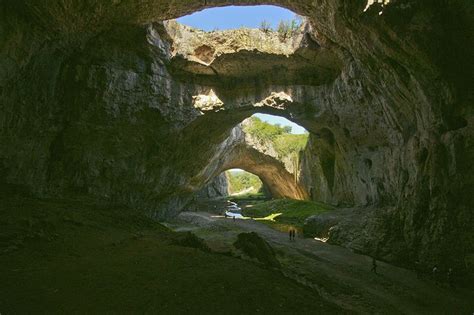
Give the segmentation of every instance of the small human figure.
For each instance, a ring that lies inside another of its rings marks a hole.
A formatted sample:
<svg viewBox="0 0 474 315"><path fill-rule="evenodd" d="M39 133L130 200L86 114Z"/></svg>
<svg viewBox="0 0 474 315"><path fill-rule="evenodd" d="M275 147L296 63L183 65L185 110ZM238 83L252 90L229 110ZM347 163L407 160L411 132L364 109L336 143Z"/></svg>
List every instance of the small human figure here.
<svg viewBox="0 0 474 315"><path fill-rule="evenodd" d="M292 238L292 229L289 229L289 239L291 242Z"/></svg>
<svg viewBox="0 0 474 315"><path fill-rule="evenodd" d="M237 220L236 219L235 214L233 217L233 221Z"/></svg>
<svg viewBox="0 0 474 315"><path fill-rule="evenodd" d="M375 273L376 275L377 273L377 263L375 257L372 257L372 266L371 271Z"/></svg>
<svg viewBox="0 0 474 315"><path fill-rule="evenodd" d="M416 260L414 264L414 269L418 280L419 279L421 278L421 264L419 260Z"/></svg>
<svg viewBox="0 0 474 315"><path fill-rule="evenodd" d="M453 276L453 270L450 266L447 272L446 278L447 282L450 287L454 287Z"/></svg>
<svg viewBox="0 0 474 315"><path fill-rule="evenodd" d="M296 230L294 228L292 231L293 237L293 241L295 241L296 234Z"/></svg>
<svg viewBox="0 0 474 315"><path fill-rule="evenodd" d="M439 282L439 270L437 264L435 264L432 270L432 274L433 280L434 280L436 284L437 283Z"/></svg>

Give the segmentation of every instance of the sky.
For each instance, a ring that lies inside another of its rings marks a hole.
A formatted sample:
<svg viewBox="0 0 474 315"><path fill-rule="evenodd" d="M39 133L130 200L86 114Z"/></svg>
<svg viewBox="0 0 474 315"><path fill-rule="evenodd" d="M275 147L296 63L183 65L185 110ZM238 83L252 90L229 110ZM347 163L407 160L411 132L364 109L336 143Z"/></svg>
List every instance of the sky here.
<svg viewBox="0 0 474 315"><path fill-rule="evenodd" d="M286 9L275 6L265 5L260 6L231 6L207 9L180 18L176 20L181 23L189 26L207 31L233 29L243 26L251 28L258 28L264 19L276 28L280 20L290 20L295 17L295 13ZM305 129L282 117L260 114L254 116L256 116L265 121L272 124L279 124L283 126L292 126L292 133L301 134L305 132Z"/></svg>
<svg viewBox="0 0 474 315"><path fill-rule="evenodd" d="M279 116L275 116L266 114L255 114L254 116L259 118L262 120L271 124L279 124L282 126L288 126L292 127L292 132L290 133L297 134L302 134L306 132L306 130L302 127L290 121L285 118Z"/></svg>
<svg viewBox="0 0 474 315"><path fill-rule="evenodd" d="M260 6L232 6L213 8L197 12L180 18L176 20L181 23L189 26L207 31L233 29L242 27L242 26L250 28L258 28L263 20L267 21L275 28L281 20L292 20L296 14L286 9L274 6L266 5Z"/></svg>

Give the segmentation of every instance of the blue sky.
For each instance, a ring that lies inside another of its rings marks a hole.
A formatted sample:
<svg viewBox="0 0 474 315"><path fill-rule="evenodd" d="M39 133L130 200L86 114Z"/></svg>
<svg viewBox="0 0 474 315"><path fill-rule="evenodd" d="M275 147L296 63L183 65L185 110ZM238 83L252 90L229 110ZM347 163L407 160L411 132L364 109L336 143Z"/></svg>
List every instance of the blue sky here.
<svg viewBox="0 0 474 315"><path fill-rule="evenodd" d="M276 27L280 20L292 20L296 14L286 9L274 6L266 5L261 6L232 6L213 8L197 12L180 18L176 20L181 23L189 26L207 31L212 31L217 29L222 30L239 28L242 26L250 28L258 28L264 19Z"/></svg>
<svg viewBox="0 0 474 315"><path fill-rule="evenodd" d="M275 6L265 5L260 6L231 6L207 9L180 18L176 20L181 23L189 26L207 31L211 31L217 29L222 30L239 28L242 26L252 28L258 28L264 19L276 28L276 27L281 20L290 20L295 17L295 13L286 9ZM279 124L283 126L292 126L292 133L300 134L305 132L305 129L282 117L260 114L255 115L265 121L272 124Z"/></svg>

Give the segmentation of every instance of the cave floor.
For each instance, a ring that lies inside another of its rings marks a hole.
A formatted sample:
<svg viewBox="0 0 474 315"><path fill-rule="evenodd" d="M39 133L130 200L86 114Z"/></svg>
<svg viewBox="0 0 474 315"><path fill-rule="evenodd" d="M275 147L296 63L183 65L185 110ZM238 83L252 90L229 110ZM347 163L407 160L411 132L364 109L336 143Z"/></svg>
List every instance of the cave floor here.
<svg viewBox="0 0 474 315"><path fill-rule="evenodd" d="M2 189L0 195L0 314L115 313L191 314L294 314L296 309L301 314L330 313L345 313L342 309L320 297L317 292L283 276L280 271L263 268L252 262L203 250L192 243L182 242L183 233L176 233L136 212L124 208L100 205L86 198L40 200Z"/></svg>
<svg viewBox="0 0 474 315"><path fill-rule="evenodd" d="M345 249L308 239L300 239L290 243L286 235L258 222L223 219L217 215L206 213L184 213L175 221L169 224L176 232L147 218L141 213L117 206L102 205L88 198L54 199L38 199L2 188L0 192L0 296L0 314L46 313L105 313L222 314L287 314L384 313L429 314L442 313L471 313L473 296L463 291L438 287L429 281L418 280L412 272L379 262L379 275L370 274L370 257L355 254ZM272 245L282 266L280 270L266 268L252 261L236 257L232 245L239 233L255 231ZM182 241L185 234L180 232L191 231L205 241L211 252L199 249L200 244Z"/></svg>
<svg viewBox="0 0 474 315"><path fill-rule="evenodd" d="M347 249L321 242L316 240L299 238L293 242L289 241L287 233L279 232L260 222L249 220L234 220L203 212L185 212L167 226L177 231L190 231L206 241L213 250L219 252L230 252L235 251L232 245L239 233L248 232L256 232L262 237L276 250L278 259L282 266L282 271L286 276L318 291L323 297L347 310L364 313L440 314L454 314L471 313L474 308L474 293L466 290L454 289L434 284L430 279L417 279L416 274L412 271L401 268L382 262L378 262L378 274L371 273L372 261L371 257L354 253Z"/></svg>

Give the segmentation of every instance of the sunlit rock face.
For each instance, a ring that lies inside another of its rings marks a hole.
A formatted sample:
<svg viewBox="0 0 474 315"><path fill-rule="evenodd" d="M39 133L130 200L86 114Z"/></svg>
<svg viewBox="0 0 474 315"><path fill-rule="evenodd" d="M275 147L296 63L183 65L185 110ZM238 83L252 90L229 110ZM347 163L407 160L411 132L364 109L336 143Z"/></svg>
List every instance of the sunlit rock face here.
<svg viewBox="0 0 474 315"><path fill-rule="evenodd" d="M267 142L262 142L245 132L241 125L233 129L231 135L232 141L226 148L226 153L219 156L215 163L209 164L201 175L210 178L215 178L216 175L230 169L240 168L259 176L272 198L286 198L302 200L307 200L309 196L305 188L301 183L298 176L298 171L288 167L283 159L279 157L271 143ZM245 120L243 124L249 123Z"/></svg>
<svg viewBox="0 0 474 315"><path fill-rule="evenodd" d="M312 199L340 205L365 207L391 209L380 226L388 236L369 240L388 251L397 246L407 262L421 257L426 263L440 262L460 265L472 258L473 153L472 66L471 60L472 1L457 0L440 4L395 0L382 7L376 3L367 8L367 1L322 0L318 1L292 0L264 1L284 6L308 18L310 23L302 34L270 51L250 45L244 51L219 43L220 34L206 35L195 32L205 42L193 41L190 29L178 34L159 22L211 6L235 4L255 4L259 1L87 1L37 1L21 0L0 2L0 23L2 36L0 54L0 180L26 186L39 196L85 193L145 210L158 219L178 213L191 194L204 186L211 168L216 167L233 146L232 128L256 111L282 115L298 123L311 132L310 143L302 161L301 180ZM256 37L275 41L270 36L253 31L243 39ZM292 100L273 102L272 93L282 93ZM202 102L196 101L201 94L210 97ZM260 66L261 74L247 70ZM247 64L243 71L235 65Z"/></svg>

